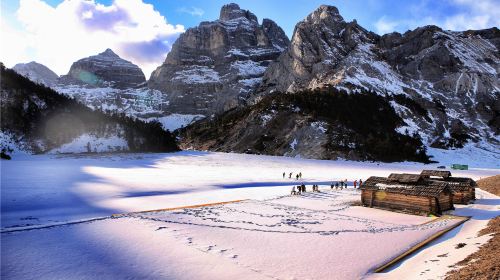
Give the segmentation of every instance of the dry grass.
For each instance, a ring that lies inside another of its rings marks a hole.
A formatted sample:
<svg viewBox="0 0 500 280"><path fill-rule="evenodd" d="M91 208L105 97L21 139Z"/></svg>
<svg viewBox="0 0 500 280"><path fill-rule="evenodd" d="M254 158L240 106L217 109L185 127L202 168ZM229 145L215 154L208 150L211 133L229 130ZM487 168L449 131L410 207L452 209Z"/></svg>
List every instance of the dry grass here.
<svg viewBox="0 0 500 280"><path fill-rule="evenodd" d="M470 255L465 259L455 265L464 266L448 273L445 280L466 280L468 279L481 280L500 279L500 264L499 260L500 248L500 215L490 221L487 227L480 232L478 235L493 234L493 238L491 239L476 252ZM498 176L493 176L497 178L497 183L499 176Z"/></svg>
<svg viewBox="0 0 500 280"><path fill-rule="evenodd" d="M497 176L493 176L482 179L478 181L477 180L478 187L485 191L489 192L498 196L500 196L500 175L495 175Z"/></svg>

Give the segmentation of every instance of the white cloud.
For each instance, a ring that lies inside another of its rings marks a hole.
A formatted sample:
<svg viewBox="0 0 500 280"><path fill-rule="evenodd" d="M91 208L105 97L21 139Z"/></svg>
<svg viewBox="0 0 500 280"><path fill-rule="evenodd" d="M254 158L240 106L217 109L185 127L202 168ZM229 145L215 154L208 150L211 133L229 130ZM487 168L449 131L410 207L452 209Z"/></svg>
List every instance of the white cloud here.
<svg viewBox="0 0 500 280"><path fill-rule="evenodd" d="M93 0L65 0L54 8L41 0L21 0L17 14L17 18L22 27L21 30L16 30L2 20L2 41L7 42L3 39L8 37L9 44L2 44L1 60L9 67L16 63L34 60L47 66L59 74L66 74L73 62L81 58L99 53L110 47L120 56L140 66L148 78L151 71L162 63L171 46L179 34L185 31L184 26L170 24L152 5L143 3L142 0L114 0L112 4L108 6L97 3Z"/></svg>
<svg viewBox="0 0 500 280"><path fill-rule="evenodd" d="M30 47L29 46L33 44L20 31L13 27L4 18L0 18L0 38L2 43L0 43L0 61L4 63L7 67L11 67L19 62L28 62L33 59L28 55Z"/></svg>
<svg viewBox="0 0 500 280"><path fill-rule="evenodd" d="M463 8L464 12L448 17L444 20L443 25L444 29L457 30L478 29L482 29L500 26L500 3L496 0L452 0L456 5Z"/></svg>
<svg viewBox="0 0 500 280"><path fill-rule="evenodd" d="M194 7L186 8L188 7L183 7L177 10L177 11L181 13L185 13L189 14L193 16L197 16L199 17L203 16L204 12L205 11L200 8Z"/></svg>
<svg viewBox="0 0 500 280"><path fill-rule="evenodd" d="M382 16L375 24L375 26L377 33L382 34L384 34L392 32L396 30L396 27L400 24L396 21L393 21L387 20L385 16Z"/></svg>

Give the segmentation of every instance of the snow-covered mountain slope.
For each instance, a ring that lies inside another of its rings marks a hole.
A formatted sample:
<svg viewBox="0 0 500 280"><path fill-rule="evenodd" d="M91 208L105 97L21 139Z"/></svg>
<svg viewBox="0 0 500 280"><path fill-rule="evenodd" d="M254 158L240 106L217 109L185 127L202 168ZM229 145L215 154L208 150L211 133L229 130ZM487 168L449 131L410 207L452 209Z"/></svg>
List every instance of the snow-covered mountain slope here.
<svg viewBox="0 0 500 280"><path fill-rule="evenodd" d="M17 64L14 70L32 81L46 85L58 92L76 100L90 108L113 114L123 114L146 121L158 120L162 123L167 122L165 129L172 131L187 125L192 121L204 117L203 115L179 114L172 114L168 110L168 95L164 94L157 90L146 87L142 73L139 68L131 63L120 58L109 49L101 54L82 59L73 64L69 74L60 78L44 65L34 62L27 64ZM128 83L123 83L124 79ZM53 73L53 75L46 74Z"/></svg>
<svg viewBox="0 0 500 280"><path fill-rule="evenodd" d="M116 114L110 115L99 111L95 111L72 99L60 94L49 88L35 83L2 65L0 74L2 78L0 89L1 107L0 148L10 154L20 151L39 153L50 152L99 152L122 151L174 151L178 149L175 138L168 132L163 130L160 123L145 123L141 121Z"/></svg>
<svg viewBox="0 0 500 280"><path fill-rule="evenodd" d="M197 114L208 115L230 109L245 102L251 92L255 90L260 83L263 74L269 64L276 59L287 46L289 41L282 29L270 19L264 19L260 25L256 16L249 11L243 10L236 4L230 4L222 7L219 19L211 22L201 22L199 26L189 29L177 39L163 64L153 72L147 84L151 87L160 90L168 95L169 111L184 114Z"/></svg>
<svg viewBox="0 0 500 280"><path fill-rule="evenodd" d="M54 72L44 65L33 61L28 63L18 63L11 69L15 70L19 74L24 76L34 82L43 84L47 86L51 86L57 83L59 76Z"/></svg>
<svg viewBox="0 0 500 280"><path fill-rule="evenodd" d="M440 148L460 147L469 141L475 142L484 140L499 145L500 121L500 85L499 81L500 61L500 32L497 28L475 31L456 32L446 31L434 26L425 26L403 34L395 33L379 36L364 29L355 22L345 22L335 7L323 5L297 24L289 48L266 71L257 100L263 95L275 92L294 92L331 86L355 93L361 89L371 90L383 96L387 96L395 110L405 121L398 131L417 132L427 145Z"/></svg>

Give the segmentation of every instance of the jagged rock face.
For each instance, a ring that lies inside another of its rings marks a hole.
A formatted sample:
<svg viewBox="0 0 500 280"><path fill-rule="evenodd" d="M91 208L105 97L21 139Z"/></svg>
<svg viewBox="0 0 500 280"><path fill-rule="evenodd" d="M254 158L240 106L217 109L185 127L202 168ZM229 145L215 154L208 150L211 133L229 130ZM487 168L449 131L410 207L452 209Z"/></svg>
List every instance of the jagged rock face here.
<svg viewBox="0 0 500 280"><path fill-rule="evenodd" d="M62 77L59 82L63 84L81 84L100 87L107 86L117 88L128 88L135 87L146 82L145 77L141 69L136 65L128 61L121 58L110 49L106 49L105 51L97 55L81 59L73 63L67 75Z"/></svg>
<svg viewBox="0 0 500 280"><path fill-rule="evenodd" d="M29 79L34 82L46 85L46 86L50 86L54 85L57 81L59 77L57 74L44 65L33 61L34 62L16 64L12 69L21 75Z"/></svg>
<svg viewBox="0 0 500 280"><path fill-rule="evenodd" d="M262 76L268 65L279 56L282 51L287 47L289 41L282 29L271 20L265 18L261 26L258 22L257 17L249 11L240 9L237 4L230 4L222 7L219 19L211 22L202 22L198 27L189 29L177 39L163 64L152 73L148 86L162 91L167 94L170 103L169 110L175 112L207 115L229 109L243 103L251 92L260 84Z"/></svg>
<svg viewBox="0 0 500 280"><path fill-rule="evenodd" d="M268 86L274 90L295 92L304 89L314 87L314 83L317 83L321 77L326 75L333 70L333 67L338 64L361 42L374 42L376 35L367 31L361 27L355 22L348 23L344 21L335 7L323 5L311 14L305 19L297 24L292 39L289 49L279 58L279 62L271 65L264 75L264 86Z"/></svg>
<svg viewBox="0 0 500 280"><path fill-rule="evenodd" d="M460 146L468 140L486 140L498 144L498 135L500 131L500 86L499 81L500 59L500 31L496 28L485 30L459 32L445 31L435 26L425 26L403 34L395 33L379 36L364 29L355 22L345 22L335 7L322 6L297 24L289 48L265 72L260 90L251 100L259 100L261 96L275 91L292 92L329 86L345 89L354 93L359 89L368 89L391 97L391 103L406 124L400 130L419 134L426 144L437 147Z"/></svg>

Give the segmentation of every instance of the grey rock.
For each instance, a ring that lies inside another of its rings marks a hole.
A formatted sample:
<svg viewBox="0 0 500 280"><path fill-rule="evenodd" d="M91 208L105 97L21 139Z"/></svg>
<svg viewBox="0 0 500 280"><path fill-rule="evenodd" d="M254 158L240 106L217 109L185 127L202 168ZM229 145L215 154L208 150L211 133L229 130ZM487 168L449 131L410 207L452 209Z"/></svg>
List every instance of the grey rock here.
<svg viewBox="0 0 500 280"><path fill-rule="evenodd" d="M135 87L145 83L146 79L141 69L136 65L128 61L121 58L110 49L107 49L100 54L81 59L73 63L67 75L61 77L60 83L65 84L80 84L89 86L102 87L107 86L115 88L126 88Z"/></svg>
<svg viewBox="0 0 500 280"><path fill-rule="evenodd" d="M224 111L245 103L249 95L260 85L263 74L269 64L276 59L287 46L289 41L282 29L270 19L264 19L262 25L258 23L257 17L249 11L241 9L237 4L229 4L222 7L218 21L203 22L197 27L189 29L176 40L164 63L153 72L148 82L149 87L160 90L166 94L169 102L168 111L174 113L202 114L208 115Z"/></svg>

